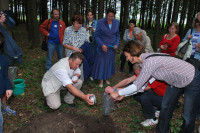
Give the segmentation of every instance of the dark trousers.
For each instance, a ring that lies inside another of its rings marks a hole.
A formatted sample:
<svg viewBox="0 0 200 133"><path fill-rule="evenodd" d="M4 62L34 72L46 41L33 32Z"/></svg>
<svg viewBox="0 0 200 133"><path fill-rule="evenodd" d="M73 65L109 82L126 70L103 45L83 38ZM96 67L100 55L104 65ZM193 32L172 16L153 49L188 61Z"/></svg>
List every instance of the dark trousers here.
<svg viewBox="0 0 200 133"><path fill-rule="evenodd" d="M154 119L155 117L155 107L160 109L161 107L162 100L163 98L162 96L158 96L157 94L150 90L143 93L140 93L134 96L133 96L136 101L137 101L141 104L144 116L147 119Z"/></svg>
<svg viewBox="0 0 200 133"><path fill-rule="evenodd" d="M167 133L169 130L169 123L172 117L173 112L177 102L181 94L184 92L184 103L183 122L181 129L182 128L180 132L183 133L194 133L195 123L196 111L197 113L200 91L200 72L196 68L194 78L190 84L183 88L177 88L172 86L168 86L166 90L165 94L163 98L160 115L159 119L159 123L157 127L157 133Z"/></svg>
<svg viewBox="0 0 200 133"><path fill-rule="evenodd" d="M126 60L126 57L123 52L120 56L121 64L120 69L121 73L123 71ZM133 71L133 64L132 63L128 61L129 68L129 72L132 73Z"/></svg>

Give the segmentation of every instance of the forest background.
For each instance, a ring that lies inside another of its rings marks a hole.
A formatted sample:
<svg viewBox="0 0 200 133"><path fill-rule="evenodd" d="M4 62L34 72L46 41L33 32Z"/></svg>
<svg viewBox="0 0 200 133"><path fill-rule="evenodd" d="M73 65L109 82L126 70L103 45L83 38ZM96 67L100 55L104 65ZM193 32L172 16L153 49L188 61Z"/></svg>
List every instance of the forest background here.
<svg viewBox="0 0 200 133"><path fill-rule="evenodd" d="M156 49L160 40L161 39L157 37L161 30L166 30L168 26L171 22L177 22L179 25L179 34L181 38L183 37L189 28L191 28L192 22L195 15L200 9L200 0L146 0L0 0L0 10L9 10L13 11L15 19L17 24L25 23L27 27L28 35L28 41L31 42L31 47L36 47L40 44L38 26L46 19L50 17L50 13L51 9L55 7L60 10L60 18L65 22L66 26L71 26L71 19L74 14L81 14L86 18L86 12L89 8L93 9L94 13L94 18L98 20L105 17L105 12L108 7L112 7L116 9L117 13L116 18L120 20L120 31L122 36L124 31L128 26L128 22L131 18L135 18L137 21L137 26L138 26L146 30L149 29L153 29L152 38L152 44L154 49Z"/></svg>

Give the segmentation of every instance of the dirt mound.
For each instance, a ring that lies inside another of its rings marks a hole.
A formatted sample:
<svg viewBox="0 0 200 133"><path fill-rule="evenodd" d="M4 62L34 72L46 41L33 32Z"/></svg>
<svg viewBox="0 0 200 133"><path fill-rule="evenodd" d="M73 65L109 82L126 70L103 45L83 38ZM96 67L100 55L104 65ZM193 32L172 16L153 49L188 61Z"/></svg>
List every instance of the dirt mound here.
<svg viewBox="0 0 200 133"><path fill-rule="evenodd" d="M75 110L71 110L70 112L58 110L57 111L45 113L37 116L35 116L31 119L29 123L25 125L20 129L19 129L13 132L16 133L118 133L120 132L119 127L116 127L113 121L110 117L104 117L98 118L94 116L90 116L81 114L78 114Z"/></svg>

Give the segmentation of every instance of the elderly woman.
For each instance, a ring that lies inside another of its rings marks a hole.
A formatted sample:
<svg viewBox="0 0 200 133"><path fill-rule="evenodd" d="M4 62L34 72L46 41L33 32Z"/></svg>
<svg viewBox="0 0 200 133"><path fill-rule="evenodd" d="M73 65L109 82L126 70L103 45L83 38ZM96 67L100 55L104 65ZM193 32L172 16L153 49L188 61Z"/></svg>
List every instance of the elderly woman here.
<svg viewBox="0 0 200 133"><path fill-rule="evenodd" d="M103 80L106 80L106 83L109 84L111 83L107 80L115 73L115 56L116 50L119 46L119 41L120 37L119 30L119 21L116 19L114 19L116 13L115 9L111 8L108 8L107 11L106 16L107 17L99 20L98 20L95 34L95 38L97 46L97 53L94 64L92 73L92 77L95 79L96 79L100 80L99 87L103 87Z"/></svg>
<svg viewBox="0 0 200 133"><path fill-rule="evenodd" d="M182 132L188 133L190 132L194 132L195 122L195 118L198 106L199 97L200 93L200 73L198 69L196 69L190 64L184 61L171 56L167 54L159 54L145 53L145 49L143 45L135 41L130 41L125 45L124 52L127 59L132 63L140 63L142 68L140 74L136 80L130 85L115 92L111 92L110 94L113 99L121 100L124 96L128 96L133 95L139 92L143 92L142 86L147 82L150 77L153 77L158 80L166 82L168 85L162 102L159 123L157 128L157 132L164 133L168 132L169 128L169 123L173 113L176 104L183 91L184 93L184 108L183 117L184 121L182 127Z"/></svg>
<svg viewBox="0 0 200 133"><path fill-rule="evenodd" d="M84 19L82 15L74 15L72 19L72 26L70 26L65 29L64 36L63 45L65 49L66 57L70 57L70 55L74 52L83 52L81 48L80 48L85 42L89 42L88 37L88 35L86 29L81 25L84 23ZM84 80L83 77L84 79L83 70L83 66L82 64L80 68L82 73L81 74L81 79Z"/></svg>
<svg viewBox="0 0 200 133"><path fill-rule="evenodd" d="M177 23L176 22L172 22L169 26L168 31L169 29L169 34L167 34L163 35L162 39L159 45L160 49L161 49L161 53L166 53L172 55L170 56L175 56L176 49L180 42L180 38L178 34L177 36L178 30L179 28Z"/></svg>
<svg viewBox="0 0 200 133"><path fill-rule="evenodd" d="M151 41L149 37L147 35L146 31L145 31L138 27L135 27L133 31L134 36L136 41L140 42L141 43L145 46L145 52L149 53L154 52L154 51L151 45Z"/></svg>

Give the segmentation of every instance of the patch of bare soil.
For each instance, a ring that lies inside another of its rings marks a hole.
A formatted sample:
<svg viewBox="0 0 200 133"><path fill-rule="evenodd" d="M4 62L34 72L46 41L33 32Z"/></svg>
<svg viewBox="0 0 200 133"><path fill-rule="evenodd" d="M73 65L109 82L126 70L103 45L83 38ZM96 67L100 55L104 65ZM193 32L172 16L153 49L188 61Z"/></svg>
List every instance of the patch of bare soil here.
<svg viewBox="0 0 200 133"><path fill-rule="evenodd" d="M98 118L94 116L90 116L81 114L78 114L75 109L74 109L69 112L66 111L68 110L61 110L53 111L32 117L29 123L25 125L20 129L19 129L13 132L16 133L118 133L120 132L119 127L116 127L111 117L103 117Z"/></svg>

